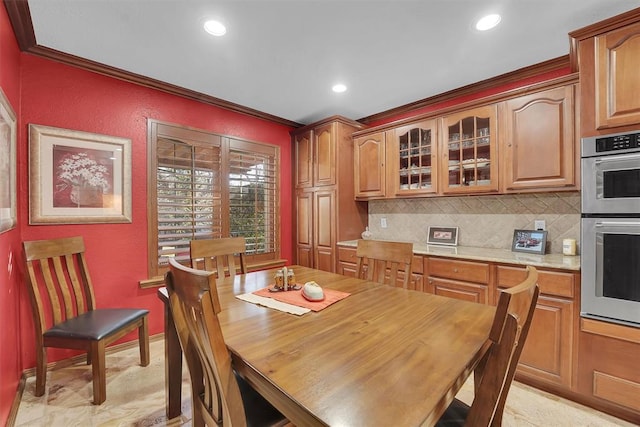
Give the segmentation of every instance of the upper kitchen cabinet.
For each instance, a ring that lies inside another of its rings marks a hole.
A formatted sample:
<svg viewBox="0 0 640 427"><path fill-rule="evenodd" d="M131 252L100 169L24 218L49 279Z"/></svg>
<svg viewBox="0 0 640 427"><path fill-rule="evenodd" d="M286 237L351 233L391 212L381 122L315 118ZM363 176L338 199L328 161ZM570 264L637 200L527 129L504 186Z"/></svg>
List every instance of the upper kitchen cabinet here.
<svg viewBox="0 0 640 427"><path fill-rule="evenodd" d="M334 116L324 120L293 131L292 136L295 152L296 177L295 204L294 245L297 264L328 271L335 271L337 263L337 241L358 239L367 224L367 208L366 203L355 201L354 188L354 153L352 137L353 132L362 128L361 124L338 116Z"/></svg>
<svg viewBox="0 0 640 427"><path fill-rule="evenodd" d="M385 155L386 137L385 132L378 132L354 137L353 149L354 153L354 166L355 172L354 177L355 197L362 200L385 197L386 193L386 180Z"/></svg>
<svg viewBox="0 0 640 427"><path fill-rule="evenodd" d="M548 191L579 191L580 152L578 147L576 106L578 73L569 75L517 89L421 116L390 123L354 133L355 193L357 200L440 196L444 195L497 194Z"/></svg>
<svg viewBox="0 0 640 427"><path fill-rule="evenodd" d="M570 33L572 45L577 48L577 60L573 59L574 68L579 66L581 89L581 136L590 136L597 135L611 128L636 126L640 124L640 80L637 73L640 68L640 8Z"/></svg>
<svg viewBox="0 0 640 427"><path fill-rule="evenodd" d="M310 129L301 133L293 135L293 143L295 147L295 161L296 169L295 173L296 181L296 188L305 188L313 186L313 173L312 169L313 165L313 151L311 137L312 139L312 130Z"/></svg>
<svg viewBox="0 0 640 427"><path fill-rule="evenodd" d="M304 133L294 135L294 143L296 150L296 188L303 188L332 185L336 185L336 152L335 135L333 134L336 130L333 124L329 123L303 132Z"/></svg>
<svg viewBox="0 0 640 427"><path fill-rule="evenodd" d="M333 133L337 131L337 126L332 123L314 128L313 135L313 180L314 186L327 186L336 184L336 137Z"/></svg>
<svg viewBox="0 0 640 427"><path fill-rule="evenodd" d="M575 129L574 97L575 85L567 85L511 99L500 104L500 157L502 161L500 168L501 192L513 192L551 190L577 190L577 171L579 154L577 148Z"/></svg>
<svg viewBox="0 0 640 427"><path fill-rule="evenodd" d="M495 105L488 105L445 116L442 120L442 166L440 170L441 189L444 194L458 193L497 192L498 188L498 157L496 148L497 142L497 109Z"/></svg>
<svg viewBox="0 0 640 427"><path fill-rule="evenodd" d="M387 166L388 184L393 187L392 191L395 196L403 196L419 195L425 193L435 193L437 189L437 170L436 166L438 147L436 135L436 120L426 120L420 122L398 127L387 132Z"/></svg>

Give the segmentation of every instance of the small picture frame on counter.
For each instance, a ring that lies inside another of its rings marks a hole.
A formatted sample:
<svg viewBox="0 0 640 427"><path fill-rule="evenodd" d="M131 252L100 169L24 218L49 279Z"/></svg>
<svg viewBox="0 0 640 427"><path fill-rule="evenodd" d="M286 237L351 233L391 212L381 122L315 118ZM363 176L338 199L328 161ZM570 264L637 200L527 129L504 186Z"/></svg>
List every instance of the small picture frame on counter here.
<svg viewBox="0 0 640 427"><path fill-rule="evenodd" d="M547 231L537 230L520 230L516 229L513 234L512 249L513 252L521 252L541 255L545 253L547 235Z"/></svg>
<svg viewBox="0 0 640 427"><path fill-rule="evenodd" d="M458 227L449 227L429 226L428 231L427 244L432 245L440 245L457 246L458 238Z"/></svg>

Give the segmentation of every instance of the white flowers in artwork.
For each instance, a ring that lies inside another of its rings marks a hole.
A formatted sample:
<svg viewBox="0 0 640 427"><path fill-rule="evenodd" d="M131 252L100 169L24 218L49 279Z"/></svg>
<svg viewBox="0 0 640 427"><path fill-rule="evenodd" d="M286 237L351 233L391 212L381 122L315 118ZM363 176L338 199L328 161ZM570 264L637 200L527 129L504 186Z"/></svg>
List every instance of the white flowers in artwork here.
<svg viewBox="0 0 640 427"><path fill-rule="evenodd" d="M83 186L87 186L101 188L104 194L110 189L109 180L109 172L106 166L100 164L86 153L82 153L70 154L65 155L58 166L58 178L72 185Z"/></svg>

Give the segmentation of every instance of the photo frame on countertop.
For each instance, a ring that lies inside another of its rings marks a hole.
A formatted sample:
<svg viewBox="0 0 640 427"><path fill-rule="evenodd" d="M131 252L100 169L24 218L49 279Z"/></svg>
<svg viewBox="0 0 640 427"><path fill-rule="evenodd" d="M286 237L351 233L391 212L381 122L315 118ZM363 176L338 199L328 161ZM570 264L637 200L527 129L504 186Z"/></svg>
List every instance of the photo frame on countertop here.
<svg viewBox="0 0 640 427"><path fill-rule="evenodd" d="M427 244L432 245L442 245L457 246L458 238L458 227L449 227L429 226L428 231Z"/></svg>
<svg viewBox="0 0 640 427"><path fill-rule="evenodd" d="M534 254L544 254L545 252L547 235L547 231L535 230L520 230L516 229L513 234L512 247L512 252L522 252Z"/></svg>
<svg viewBox="0 0 640 427"><path fill-rule="evenodd" d="M7 231L15 227L17 223L17 148L16 142L17 136L17 120L16 115L3 90L0 87L0 233Z"/></svg>
<svg viewBox="0 0 640 427"><path fill-rule="evenodd" d="M131 139L33 124L29 124L29 183L30 195L29 224L131 223Z"/></svg>

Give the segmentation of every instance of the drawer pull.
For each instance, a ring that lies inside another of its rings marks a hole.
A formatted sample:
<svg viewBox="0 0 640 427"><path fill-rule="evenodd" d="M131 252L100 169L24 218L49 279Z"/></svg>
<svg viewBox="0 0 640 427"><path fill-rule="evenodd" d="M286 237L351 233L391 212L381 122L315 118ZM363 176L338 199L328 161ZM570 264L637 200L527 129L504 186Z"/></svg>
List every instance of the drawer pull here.
<svg viewBox="0 0 640 427"><path fill-rule="evenodd" d="M456 268L453 269L454 273L458 273L458 269Z"/></svg>

